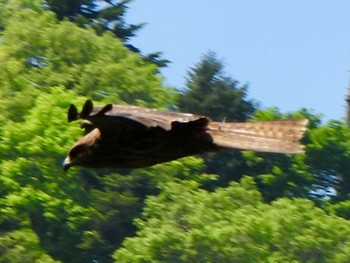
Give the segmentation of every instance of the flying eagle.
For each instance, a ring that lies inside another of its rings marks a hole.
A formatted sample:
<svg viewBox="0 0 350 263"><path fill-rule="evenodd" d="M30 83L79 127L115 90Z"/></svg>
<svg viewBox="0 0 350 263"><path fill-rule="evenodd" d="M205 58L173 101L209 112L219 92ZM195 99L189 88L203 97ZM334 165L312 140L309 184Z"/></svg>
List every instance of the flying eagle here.
<svg viewBox="0 0 350 263"><path fill-rule="evenodd" d="M63 164L65 170L72 166L79 166L91 168L140 168L166 162L187 156L226 149L234 149L291 154L303 153L303 146L298 143L306 129L308 119L292 119L275 121L261 122L228 123L211 121L208 117L195 115L188 113L180 113L133 106L115 105L109 104L103 107L94 107L91 100L87 100L81 112L72 104L68 111L68 122L80 119L84 120L82 126L85 130L85 135L72 146Z"/></svg>

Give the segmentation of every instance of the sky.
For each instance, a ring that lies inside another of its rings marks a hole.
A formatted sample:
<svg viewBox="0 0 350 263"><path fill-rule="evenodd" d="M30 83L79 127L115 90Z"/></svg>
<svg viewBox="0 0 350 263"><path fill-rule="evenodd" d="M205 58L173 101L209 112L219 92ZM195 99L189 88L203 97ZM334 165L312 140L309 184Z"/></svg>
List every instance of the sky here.
<svg viewBox="0 0 350 263"><path fill-rule="evenodd" d="M322 114L324 122L332 119L343 120L345 116L345 97L348 93L350 62L350 1L346 0L306 0L198 0L135 0L129 4L129 9L126 15L126 22L132 24L147 23L130 42L145 54L159 51L163 53L162 57L172 62L169 66L161 71L167 85L180 89L185 88L185 78L190 68L195 66L206 52L213 51L223 61L226 75L244 84L248 84L248 97L260 103L262 108L277 107L284 113L306 108L317 114Z"/></svg>

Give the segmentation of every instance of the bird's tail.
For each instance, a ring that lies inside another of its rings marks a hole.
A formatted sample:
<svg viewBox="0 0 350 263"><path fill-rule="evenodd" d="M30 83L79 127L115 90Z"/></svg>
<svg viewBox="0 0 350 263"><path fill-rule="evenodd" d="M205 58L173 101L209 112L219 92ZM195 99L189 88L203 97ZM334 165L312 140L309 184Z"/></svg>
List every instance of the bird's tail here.
<svg viewBox="0 0 350 263"><path fill-rule="evenodd" d="M291 119L287 120L262 122L229 123L210 122L208 131L211 135L213 137L214 143L220 147L227 148L231 148L245 150L249 150L261 152L271 152L293 154L302 153L304 146L299 142L305 132L308 121L307 119Z"/></svg>

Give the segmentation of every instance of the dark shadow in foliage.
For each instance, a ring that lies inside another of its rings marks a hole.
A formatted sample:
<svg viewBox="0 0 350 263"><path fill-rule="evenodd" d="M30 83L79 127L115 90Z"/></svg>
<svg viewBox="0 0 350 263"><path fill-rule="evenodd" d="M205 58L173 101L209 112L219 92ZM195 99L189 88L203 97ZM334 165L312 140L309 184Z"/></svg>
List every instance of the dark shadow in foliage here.
<svg viewBox="0 0 350 263"><path fill-rule="evenodd" d="M159 192L151 178L147 177L142 174L130 174L130 170L120 170L117 175L114 170L102 170L92 172L82 168L82 173L85 183L85 187L89 189L91 200L90 206L95 208L95 212L91 218L91 233L85 236L80 247L84 249L84 253L92 255L92 253L99 262L114 262L110 256L116 249L120 247L124 239L135 235L137 229L132 221L141 215L144 199L149 195L154 195Z"/></svg>
<svg viewBox="0 0 350 263"><path fill-rule="evenodd" d="M271 202L279 198L285 197L296 198L294 197L305 198L310 198L310 192L312 188L313 179L311 175L303 170L299 171L295 165L295 160L293 156L270 153L253 153L255 156L263 161L253 164L246 169L247 174L255 177L255 181L263 197L266 202Z"/></svg>
<svg viewBox="0 0 350 263"><path fill-rule="evenodd" d="M114 262L111 256L116 249L120 247L123 240L127 237L135 236L136 230L133 220L141 215L144 200L147 195L154 195L159 192L151 178L141 173L130 174L126 175L113 173L109 170L96 171L84 169L78 169L75 183L81 187L77 193L72 193L72 198L80 205L87 208L93 208L84 222L78 222L78 229L73 230L69 227L71 214L62 206L49 209L56 212L54 218L46 217L47 209L46 204L39 201L34 205L27 208L32 228L38 236L40 240L41 246L46 252L54 258L66 262L91 262L96 259L99 262ZM8 228L7 222L3 221L0 225ZM12 219L11 223L15 223Z"/></svg>

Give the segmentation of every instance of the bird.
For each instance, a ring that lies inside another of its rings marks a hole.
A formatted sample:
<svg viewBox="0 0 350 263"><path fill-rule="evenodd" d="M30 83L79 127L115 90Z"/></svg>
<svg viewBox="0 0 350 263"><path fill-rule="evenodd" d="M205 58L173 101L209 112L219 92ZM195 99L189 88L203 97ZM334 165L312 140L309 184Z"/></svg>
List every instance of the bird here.
<svg viewBox="0 0 350 263"><path fill-rule="evenodd" d="M104 106L94 107L92 101L88 99L83 106L80 113L74 104L70 105L67 116L68 122L83 119L81 126L84 130L84 136L75 142L69 151L62 165L64 170L68 170L71 166L77 166L94 169L105 168L121 168L128 169L141 168L167 162L188 156L200 154L207 152L215 152L226 149L247 150L259 152L269 152L287 154L302 154L304 146L299 142L304 134L308 123L308 119L291 119L255 122L240 122L212 121L209 117L192 114L126 105L118 105L108 104Z"/></svg>

